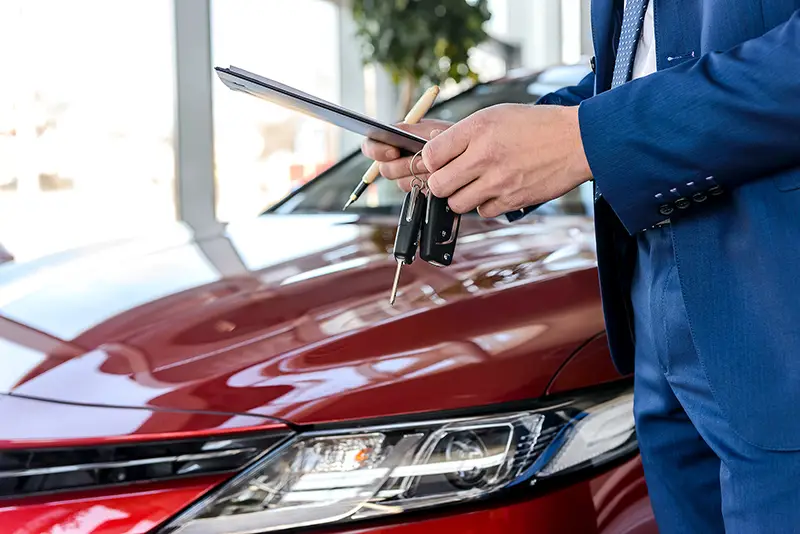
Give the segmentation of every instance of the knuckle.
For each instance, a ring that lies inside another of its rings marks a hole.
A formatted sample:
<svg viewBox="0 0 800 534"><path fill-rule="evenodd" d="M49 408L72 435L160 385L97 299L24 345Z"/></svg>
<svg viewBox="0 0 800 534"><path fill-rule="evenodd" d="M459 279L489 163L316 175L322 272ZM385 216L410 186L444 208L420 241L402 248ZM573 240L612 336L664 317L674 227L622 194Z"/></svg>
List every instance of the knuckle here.
<svg viewBox="0 0 800 534"><path fill-rule="evenodd" d="M468 117L468 124L473 130L481 127L486 124L487 121L486 110L479 110Z"/></svg>
<svg viewBox="0 0 800 534"><path fill-rule="evenodd" d="M422 151L422 159L424 163L426 168L431 171L434 171L438 169L437 151L434 146L435 142L431 141L426 143Z"/></svg>
<svg viewBox="0 0 800 534"><path fill-rule="evenodd" d="M485 136L483 145L484 149L483 151L484 161L493 161L497 160L502 147L500 140L495 137L497 136L489 135L490 136Z"/></svg>
<svg viewBox="0 0 800 534"><path fill-rule="evenodd" d="M518 202L513 198L508 198L504 199L500 199L499 204L497 208L503 211L511 211L522 206L518 205Z"/></svg>
<svg viewBox="0 0 800 534"><path fill-rule="evenodd" d="M510 194L505 200L504 205L508 210L518 209L525 206L526 202L523 195L518 192Z"/></svg>
<svg viewBox="0 0 800 534"><path fill-rule="evenodd" d="M473 133L478 134L485 132L494 122L494 115L490 112L491 108L486 108L475 113L469 118L471 119L470 124Z"/></svg>
<svg viewBox="0 0 800 534"><path fill-rule="evenodd" d="M507 182L502 174L492 174L487 180L489 187L493 190L499 190L501 191L508 188L508 184Z"/></svg>
<svg viewBox="0 0 800 534"><path fill-rule="evenodd" d="M484 149L475 151L475 156L474 165L478 167L484 167L488 166L491 161L491 156L490 152L489 147L484 147Z"/></svg>

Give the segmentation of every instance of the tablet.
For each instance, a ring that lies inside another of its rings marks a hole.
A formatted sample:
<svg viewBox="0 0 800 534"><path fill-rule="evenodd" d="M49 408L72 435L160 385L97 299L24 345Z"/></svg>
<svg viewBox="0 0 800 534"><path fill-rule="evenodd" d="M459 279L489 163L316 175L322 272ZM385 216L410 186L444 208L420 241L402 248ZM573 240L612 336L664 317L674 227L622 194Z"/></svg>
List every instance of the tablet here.
<svg viewBox="0 0 800 534"><path fill-rule="evenodd" d="M303 113L353 132L398 148L410 155L420 151L426 142L424 138L411 134L391 125L381 123L371 118L321 99L288 86L231 65L229 68L215 67L218 75L223 83L233 90L241 91L274 103Z"/></svg>

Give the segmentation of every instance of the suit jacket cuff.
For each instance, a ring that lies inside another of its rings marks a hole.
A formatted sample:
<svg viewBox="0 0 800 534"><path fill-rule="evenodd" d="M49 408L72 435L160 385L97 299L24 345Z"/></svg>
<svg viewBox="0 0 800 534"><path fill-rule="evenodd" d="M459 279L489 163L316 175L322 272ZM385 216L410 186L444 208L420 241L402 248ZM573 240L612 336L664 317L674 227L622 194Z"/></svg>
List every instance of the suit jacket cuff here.
<svg viewBox="0 0 800 534"><path fill-rule="evenodd" d="M667 218L673 207L669 199L659 199L647 186L653 186L638 173L641 169L625 160L633 151L626 150L626 144L636 142L636 124L627 124L623 121L630 119L616 110L624 109L626 102L621 98L623 91L608 91L582 102L579 107L579 127L585 154L594 178L597 189L609 204L630 234L649 228Z"/></svg>

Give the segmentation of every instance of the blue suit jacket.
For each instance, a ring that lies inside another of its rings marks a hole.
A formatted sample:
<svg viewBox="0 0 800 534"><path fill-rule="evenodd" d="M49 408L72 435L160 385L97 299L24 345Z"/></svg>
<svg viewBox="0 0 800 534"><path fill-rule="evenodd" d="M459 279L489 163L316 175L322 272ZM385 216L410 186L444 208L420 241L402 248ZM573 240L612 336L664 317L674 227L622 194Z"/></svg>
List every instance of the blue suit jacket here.
<svg viewBox="0 0 800 534"><path fill-rule="evenodd" d="M654 0L658 72L609 91L622 12L622 0L594 0L592 6L593 36L596 56L594 72L578 85L543 97L543 104L580 105L579 120L585 151L596 183L603 195L595 207L599 269L609 342L616 365L622 372L631 372L634 358L630 294L637 233L670 216L677 266L697 353L715 396L735 431L747 441L768 449L800 449L800 10L800 0Z"/></svg>

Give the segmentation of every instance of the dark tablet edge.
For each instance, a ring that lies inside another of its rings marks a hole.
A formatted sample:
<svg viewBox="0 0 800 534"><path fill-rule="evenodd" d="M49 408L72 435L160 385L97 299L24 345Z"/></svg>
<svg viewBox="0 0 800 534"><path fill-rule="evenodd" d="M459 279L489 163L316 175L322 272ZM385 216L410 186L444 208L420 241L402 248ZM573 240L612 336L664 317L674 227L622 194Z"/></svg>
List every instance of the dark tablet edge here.
<svg viewBox="0 0 800 534"><path fill-rule="evenodd" d="M378 122L371 118L351 111L345 108L335 105L317 97L316 101L308 98L301 94L292 93L279 87L265 84L263 81L233 71L228 68L219 67L215 67L216 71L221 72L233 77L242 79L273 91L278 92L291 98L301 100L310 105L322 107L331 112L347 116L349 118L367 124L372 127L380 129L400 136L423 145L427 142L424 138L411 134L393 126Z"/></svg>

